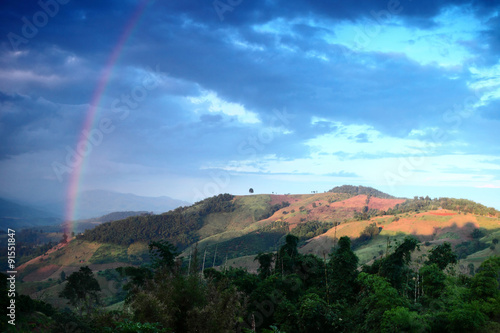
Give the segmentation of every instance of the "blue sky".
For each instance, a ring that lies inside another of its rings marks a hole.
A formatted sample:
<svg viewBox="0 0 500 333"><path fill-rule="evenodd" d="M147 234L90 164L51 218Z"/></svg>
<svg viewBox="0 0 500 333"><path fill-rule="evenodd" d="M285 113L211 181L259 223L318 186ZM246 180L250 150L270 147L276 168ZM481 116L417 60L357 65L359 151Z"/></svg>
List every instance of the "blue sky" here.
<svg viewBox="0 0 500 333"><path fill-rule="evenodd" d="M0 196L33 201L63 199L74 171L74 153L85 157L80 190L104 189L150 196L166 195L191 202L219 193L246 194L251 186L258 193L309 193L347 184L371 186L397 196L448 196L471 199L500 209L500 149L498 136L500 125L500 5L494 1L293 1L268 0L172 1L107 1L45 0L28 2L4 1L0 7ZM147 4L123 47L97 107L94 126L82 143L82 127L105 66L140 5Z"/></svg>

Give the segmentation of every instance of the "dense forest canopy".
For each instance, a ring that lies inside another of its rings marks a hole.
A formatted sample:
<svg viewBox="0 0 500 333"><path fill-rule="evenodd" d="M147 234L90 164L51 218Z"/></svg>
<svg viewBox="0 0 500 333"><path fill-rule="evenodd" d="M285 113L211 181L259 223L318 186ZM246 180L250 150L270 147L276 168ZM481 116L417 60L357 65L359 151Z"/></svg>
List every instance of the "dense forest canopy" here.
<svg viewBox="0 0 500 333"><path fill-rule="evenodd" d="M337 186L327 192L338 193L346 193L354 196L361 195L367 195L376 197L384 199L394 199L395 197L375 189L371 187L357 186L347 185L343 185L341 186Z"/></svg>
<svg viewBox="0 0 500 333"><path fill-rule="evenodd" d="M78 311L66 313L66 317L46 303L32 300L25 296L21 297L23 315L42 313L50 318L45 320L43 326L61 327L71 319L75 328L88 332L278 332L285 333L332 332L497 332L500 328L499 318L500 312L500 257L490 257L478 266L473 265L467 274L457 271L457 257L448 243L435 246L427 253L422 253L418 240L408 236L370 264L360 267L358 258L351 248L351 239L343 236L324 258L298 252L299 238L288 233L284 243L276 253L261 253L254 258L259 265L257 275L240 268L206 269L200 273L202 259L196 250L187 267L180 265L175 247L164 241L150 243L150 249L155 258L153 266L132 267L118 270L121 277L128 281L125 288L128 293L126 300L127 310L110 312L99 310L98 302L86 302L86 298L77 299L78 294L62 292L61 296L76 304ZM98 291L94 278L85 267L67 277L64 291L80 286L71 281L78 279Z"/></svg>
<svg viewBox="0 0 500 333"><path fill-rule="evenodd" d="M218 212L230 212L234 210L233 196L229 194L220 194L220 195L205 199L189 207L180 207L174 210L158 215L145 215L129 217L123 220L104 223L78 237L84 240L123 245L127 245L137 242L148 242L158 240L166 239L177 246L183 248L192 243L196 242L198 239L196 232L204 225L204 219L208 214Z"/></svg>

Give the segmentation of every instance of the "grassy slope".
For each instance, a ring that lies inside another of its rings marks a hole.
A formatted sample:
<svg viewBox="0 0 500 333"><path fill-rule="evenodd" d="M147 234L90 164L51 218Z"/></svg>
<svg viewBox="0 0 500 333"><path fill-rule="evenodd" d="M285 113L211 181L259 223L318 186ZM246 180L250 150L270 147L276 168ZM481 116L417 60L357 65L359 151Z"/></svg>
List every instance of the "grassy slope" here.
<svg viewBox="0 0 500 333"><path fill-rule="evenodd" d="M446 241L453 245L472 240L470 236L473 230L477 228L484 228L489 234L479 241L491 245L494 238L500 239L500 218L495 218L465 214L460 214L452 211L440 210L414 214L401 214L398 221L393 221L395 216L377 217L367 221L357 221L345 223L337 227L336 235L337 239L343 236L348 236L355 239L367 225L374 223L383 228L380 234L367 244L359 248L355 251L359 258L361 263L367 263L375 257L378 257L387 250L387 238L391 241L393 246L396 241L401 241L406 235L412 235L428 245L423 247L422 253L426 253L424 249L429 249ZM313 253L320 256L325 252L329 253L334 243L335 229L331 229L327 232L310 240L300 251L304 253ZM466 266L470 262L479 263L492 255L499 254L500 249L490 250L489 248L470 255L459 263Z"/></svg>
<svg viewBox="0 0 500 333"><path fill-rule="evenodd" d="M131 245L128 248L112 244L103 244L78 240L73 240L65 246L61 246L45 255L34 259L23 265L18 268L19 276L24 280L19 285L19 291L24 294L28 294L34 298L44 300L59 307L63 307L67 305L57 295L62 289L64 285L58 282L62 271L68 276L72 273L77 271L83 266L89 266L95 273L101 271L108 269L113 269L122 266L142 263L141 258L147 257L148 250L147 244L137 243ZM116 290L111 282L102 277L96 275L101 286L103 297L110 297Z"/></svg>

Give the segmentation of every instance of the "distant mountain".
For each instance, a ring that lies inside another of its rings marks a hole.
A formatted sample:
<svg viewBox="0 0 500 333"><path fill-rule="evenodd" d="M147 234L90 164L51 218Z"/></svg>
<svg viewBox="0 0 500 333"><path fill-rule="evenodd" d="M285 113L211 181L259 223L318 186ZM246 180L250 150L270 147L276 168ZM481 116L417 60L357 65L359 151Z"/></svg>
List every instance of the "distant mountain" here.
<svg viewBox="0 0 500 333"><path fill-rule="evenodd" d="M126 211L122 212L114 212L98 217L86 219L77 220L76 223L71 222L72 226L71 225L72 230L76 233L84 232L84 231L92 229L99 225L103 223L115 221L125 219L129 217L142 216L146 216L151 214L151 212L145 211ZM61 225L61 231L65 229L68 223L66 222Z"/></svg>
<svg viewBox="0 0 500 333"><path fill-rule="evenodd" d="M37 226L59 224L62 220L54 214L31 206L26 204L20 204L1 198L0 199L0 229L13 228L33 227Z"/></svg>
<svg viewBox="0 0 500 333"><path fill-rule="evenodd" d="M124 219L128 217L146 215L150 214L150 212L146 211L122 211L118 212L114 212L98 217L82 220L77 222L100 222L102 223L115 221Z"/></svg>
<svg viewBox="0 0 500 333"><path fill-rule="evenodd" d="M78 197L77 212L76 219L83 219L92 218L97 216L101 216L115 212L132 211L144 211L158 213L162 213L181 206L191 205L190 203L172 198L167 196L155 197L148 197L102 190L83 191Z"/></svg>

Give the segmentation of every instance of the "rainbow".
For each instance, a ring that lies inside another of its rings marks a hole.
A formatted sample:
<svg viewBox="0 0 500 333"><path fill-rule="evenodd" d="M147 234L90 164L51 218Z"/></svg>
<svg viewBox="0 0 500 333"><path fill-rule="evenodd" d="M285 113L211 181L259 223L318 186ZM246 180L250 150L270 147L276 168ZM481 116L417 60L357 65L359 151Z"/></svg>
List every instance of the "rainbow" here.
<svg viewBox="0 0 500 333"><path fill-rule="evenodd" d="M145 9L150 0L142 0L137 6L133 14L127 23L117 43L114 47L103 70L93 94L85 117L77 144L86 140L85 132L90 132L94 125L98 106L111 76L113 69L125 44L136 26ZM82 173L85 163L83 158L74 168L69 181L66 198L65 221L65 233L69 235L75 228L75 215L77 204L80 184L84 181Z"/></svg>

